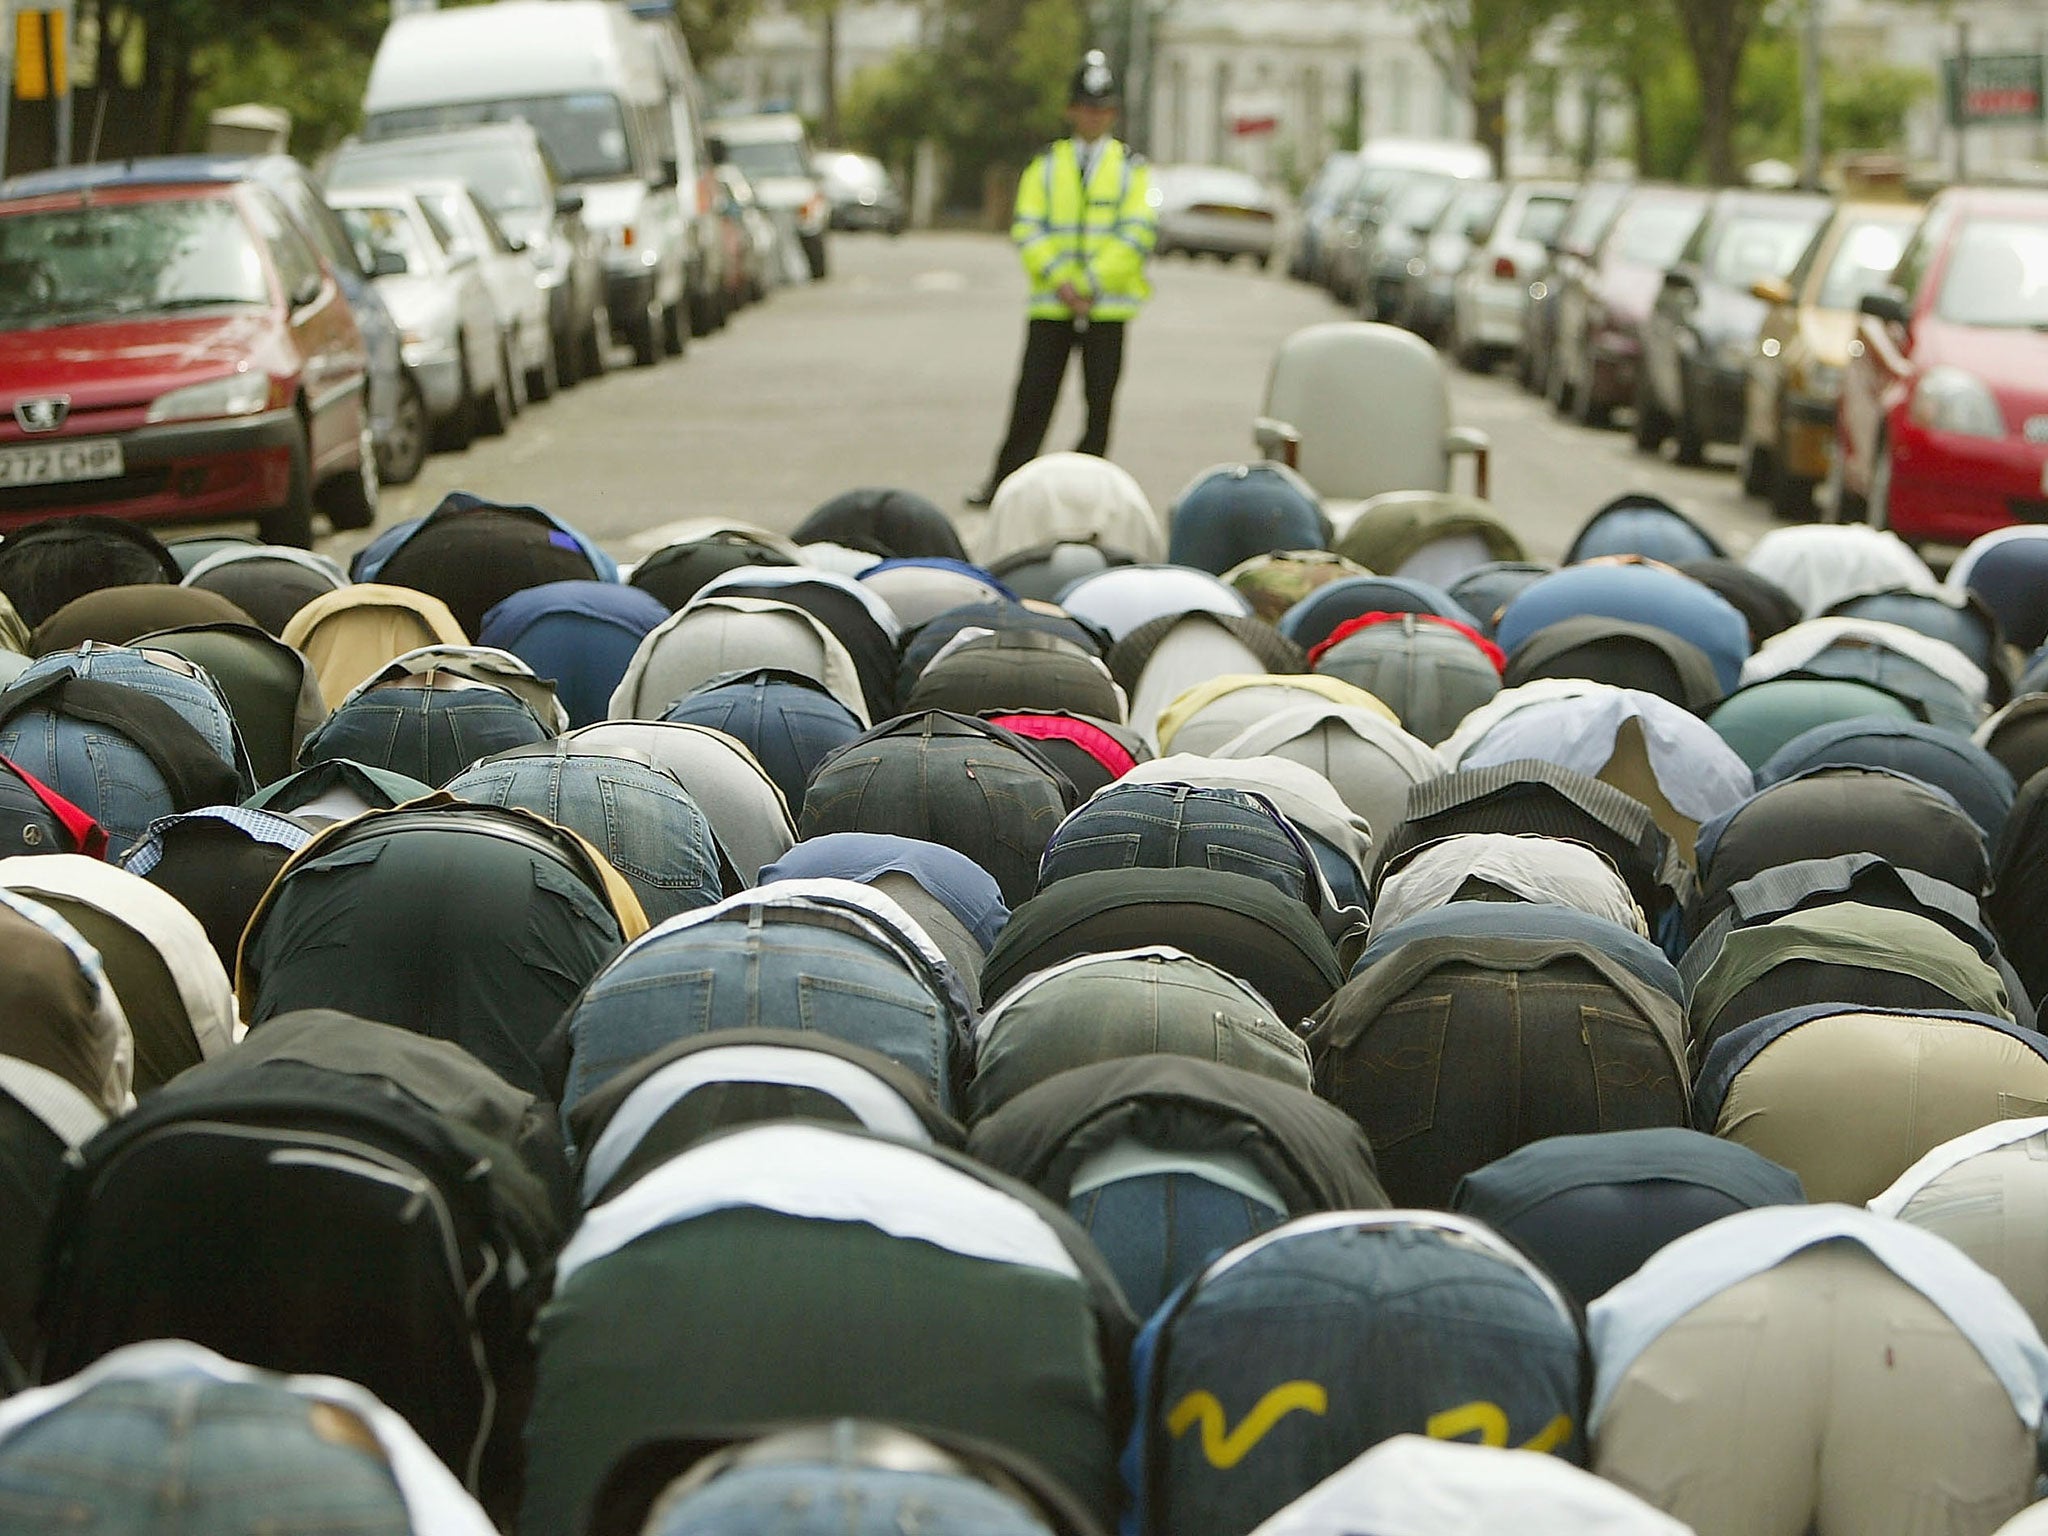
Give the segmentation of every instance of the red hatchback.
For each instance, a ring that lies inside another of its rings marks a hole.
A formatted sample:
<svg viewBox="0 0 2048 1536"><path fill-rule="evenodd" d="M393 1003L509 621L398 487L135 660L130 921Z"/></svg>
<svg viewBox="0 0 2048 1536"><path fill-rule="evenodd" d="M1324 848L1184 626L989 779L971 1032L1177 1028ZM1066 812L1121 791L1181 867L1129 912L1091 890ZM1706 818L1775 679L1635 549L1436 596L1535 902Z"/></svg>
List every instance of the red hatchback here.
<svg viewBox="0 0 2048 1536"><path fill-rule="evenodd" d="M1864 296L1838 411L1833 495L1823 500L1831 519L1868 519L1909 539L1965 543L1993 528L2017 522L2048 522L2048 194L1963 188L1938 195L1905 249L1888 287Z"/></svg>
<svg viewBox="0 0 2048 1536"><path fill-rule="evenodd" d="M0 199L0 528L82 511L147 522L253 516L266 540L309 546L316 500L341 527L374 520L377 485L366 410L364 342L334 278L271 194L251 184L170 184L139 177Z"/></svg>

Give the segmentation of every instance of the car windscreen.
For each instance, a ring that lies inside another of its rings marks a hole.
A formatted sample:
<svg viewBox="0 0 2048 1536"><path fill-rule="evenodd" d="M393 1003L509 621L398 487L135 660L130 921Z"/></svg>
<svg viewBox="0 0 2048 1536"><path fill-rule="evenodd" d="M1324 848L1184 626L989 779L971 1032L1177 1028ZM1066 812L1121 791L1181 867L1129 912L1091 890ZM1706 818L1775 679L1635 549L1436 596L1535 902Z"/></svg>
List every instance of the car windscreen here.
<svg viewBox="0 0 2048 1536"><path fill-rule="evenodd" d="M378 113L365 127L375 139L430 133L439 129L491 122L525 121L534 128L563 179L573 183L634 175L634 165L622 107L616 97L603 91L453 103Z"/></svg>
<svg viewBox="0 0 2048 1536"><path fill-rule="evenodd" d="M253 236L235 203L225 195L110 203L0 214L0 326L27 328L230 305L263 305L272 301L264 264Z"/></svg>
<svg viewBox="0 0 2048 1536"><path fill-rule="evenodd" d="M336 156L327 178L329 187L342 188L403 184L426 179L450 179L466 182L480 201L498 215L543 212L551 208L553 197L535 160L514 145L467 142L456 136L427 136L419 139L392 143L358 143L345 146Z"/></svg>
<svg viewBox="0 0 2048 1536"><path fill-rule="evenodd" d="M1384 222L1393 226L1426 229L1442 215L1456 188L1456 182L1450 177L1419 176L1390 197Z"/></svg>
<svg viewBox="0 0 2048 1536"><path fill-rule="evenodd" d="M1516 238L1546 245L1558 237L1571 207L1570 199L1548 196L1531 196L1525 204L1514 232Z"/></svg>
<svg viewBox="0 0 2048 1536"><path fill-rule="evenodd" d="M1873 220L1852 224L1844 230L1832 255L1815 301L1820 308L1841 310L1855 310L1864 294L1881 289L1898 263L1917 219L1910 213L1898 219Z"/></svg>
<svg viewBox="0 0 2048 1536"><path fill-rule="evenodd" d="M1729 287L1745 290L1762 277L1783 278L1794 269L1812 238L1825 212L1817 210L1809 213L1737 214L1730 217L1708 254L1707 271L1711 279Z"/></svg>
<svg viewBox="0 0 2048 1536"><path fill-rule="evenodd" d="M405 264L407 273L421 275L431 272L432 265L418 230L402 207L380 206L343 207L337 210L366 270L373 270L379 253L397 255Z"/></svg>
<svg viewBox="0 0 2048 1536"><path fill-rule="evenodd" d="M727 142L728 158L752 179L807 177L813 173L806 161L800 141L793 139L773 139L748 142Z"/></svg>
<svg viewBox="0 0 2048 1536"><path fill-rule="evenodd" d="M1968 219L1957 231L1936 305L1936 313L1945 320L1960 324L2002 328L2048 329L2048 218L1977 217Z"/></svg>
<svg viewBox="0 0 2048 1536"><path fill-rule="evenodd" d="M1571 205L1571 211L1559 234L1558 242L1561 247L1582 252L1589 251L1605 236L1628 189L1623 183L1596 183L1583 189Z"/></svg>
<svg viewBox="0 0 2048 1536"><path fill-rule="evenodd" d="M1621 213L1608 239L1608 249L1620 259L1662 269L1674 263L1697 227L1702 213L1701 204L1688 200L1651 198L1632 201Z"/></svg>

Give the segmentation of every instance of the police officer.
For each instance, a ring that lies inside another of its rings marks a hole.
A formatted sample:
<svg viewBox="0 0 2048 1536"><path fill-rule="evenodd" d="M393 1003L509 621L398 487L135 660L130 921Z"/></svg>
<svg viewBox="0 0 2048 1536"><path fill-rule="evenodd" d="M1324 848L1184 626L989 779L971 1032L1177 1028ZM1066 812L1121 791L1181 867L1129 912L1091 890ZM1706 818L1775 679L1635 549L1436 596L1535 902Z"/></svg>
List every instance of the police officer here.
<svg viewBox="0 0 2048 1536"><path fill-rule="evenodd" d="M1077 451L1102 456L1107 450L1111 411L1122 362L1125 326L1150 292L1144 269L1157 235L1149 171L1143 159L1110 134L1119 106L1116 80L1102 52L1089 51L1072 79L1067 116L1073 135L1057 141L1037 156L1020 178L1011 233L1031 285L1030 320L1007 434L987 483L967 498L969 506L987 506L1003 479L1039 451L1074 347L1081 348L1088 421Z"/></svg>

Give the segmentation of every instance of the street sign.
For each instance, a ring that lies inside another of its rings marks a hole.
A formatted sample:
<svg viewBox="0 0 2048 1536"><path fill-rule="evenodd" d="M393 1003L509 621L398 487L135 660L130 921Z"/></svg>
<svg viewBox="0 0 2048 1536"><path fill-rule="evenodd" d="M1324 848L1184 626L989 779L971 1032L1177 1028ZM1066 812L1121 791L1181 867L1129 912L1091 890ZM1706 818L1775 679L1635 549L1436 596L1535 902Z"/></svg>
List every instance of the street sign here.
<svg viewBox="0 0 2048 1536"><path fill-rule="evenodd" d="M2003 123L2041 123L2044 119L2044 60L2042 54L2004 54L1996 55L1971 55L1964 61L1952 57L1943 61L1948 121L1954 127Z"/></svg>
<svg viewBox="0 0 2048 1536"><path fill-rule="evenodd" d="M22 101L44 100L69 94L66 50L68 17L62 10L20 9L14 15L13 86L15 96Z"/></svg>

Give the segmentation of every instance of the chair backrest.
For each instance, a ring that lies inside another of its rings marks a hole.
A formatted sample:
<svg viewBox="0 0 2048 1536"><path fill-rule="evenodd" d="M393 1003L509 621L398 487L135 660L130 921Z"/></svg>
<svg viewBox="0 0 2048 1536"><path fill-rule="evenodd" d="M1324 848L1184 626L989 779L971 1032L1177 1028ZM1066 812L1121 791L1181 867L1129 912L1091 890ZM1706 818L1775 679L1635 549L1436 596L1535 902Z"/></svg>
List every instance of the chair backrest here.
<svg viewBox="0 0 2048 1536"><path fill-rule="evenodd" d="M1418 337L1397 327L1359 322L1338 322L1307 327L1284 342L1269 373L1265 414L1290 422L1301 434L1299 471L1325 498L1362 499L1395 489L1448 490L1449 464L1443 443L1451 419L1442 363L1433 349Z"/></svg>

